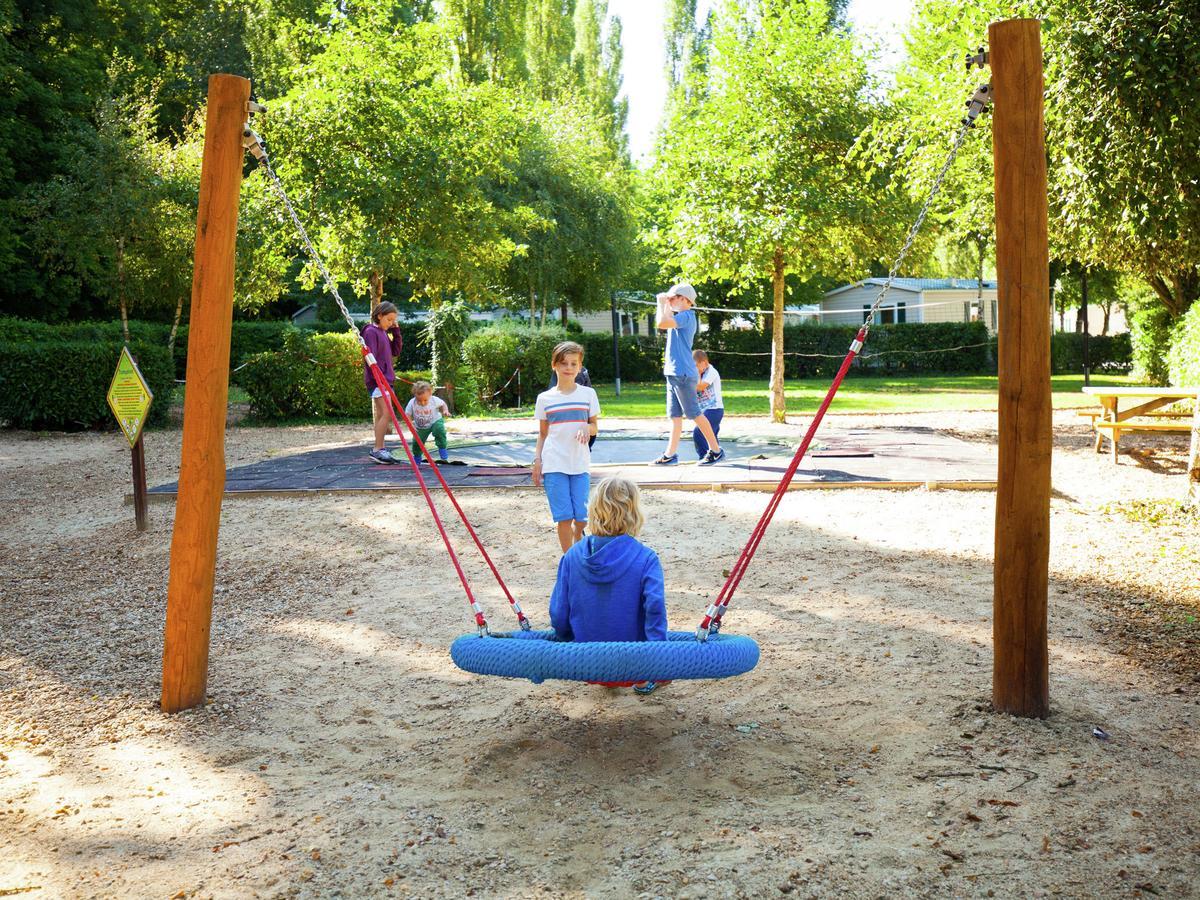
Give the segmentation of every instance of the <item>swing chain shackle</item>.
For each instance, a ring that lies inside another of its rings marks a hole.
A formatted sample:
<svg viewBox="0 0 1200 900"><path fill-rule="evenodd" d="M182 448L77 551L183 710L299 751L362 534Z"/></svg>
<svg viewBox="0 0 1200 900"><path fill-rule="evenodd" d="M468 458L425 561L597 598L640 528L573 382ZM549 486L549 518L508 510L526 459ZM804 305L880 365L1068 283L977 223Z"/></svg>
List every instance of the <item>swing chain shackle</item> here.
<svg viewBox="0 0 1200 900"><path fill-rule="evenodd" d="M972 97L967 102L967 114L961 122L968 127L974 127L977 119L990 105L992 101L992 95L990 82L978 87Z"/></svg>
<svg viewBox="0 0 1200 900"><path fill-rule="evenodd" d="M249 120L243 126L243 134L242 141L244 149L250 152L258 162L264 165L268 165L267 151L260 137L250 126Z"/></svg>
<svg viewBox="0 0 1200 900"><path fill-rule="evenodd" d="M973 68L984 69L989 63L989 54L984 46L980 46L974 54L968 52L965 57L966 69L968 72Z"/></svg>

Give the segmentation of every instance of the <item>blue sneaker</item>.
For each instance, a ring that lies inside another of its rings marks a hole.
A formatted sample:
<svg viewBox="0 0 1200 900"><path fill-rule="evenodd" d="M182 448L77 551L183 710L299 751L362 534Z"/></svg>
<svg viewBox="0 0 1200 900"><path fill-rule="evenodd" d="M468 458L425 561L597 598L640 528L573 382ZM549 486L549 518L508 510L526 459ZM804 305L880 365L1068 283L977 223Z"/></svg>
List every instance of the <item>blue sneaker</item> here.
<svg viewBox="0 0 1200 900"><path fill-rule="evenodd" d="M390 465L395 464L397 461L387 449L374 450L369 453L370 458L377 464Z"/></svg>
<svg viewBox="0 0 1200 900"><path fill-rule="evenodd" d="M653 693L658 687L670 684L669 680L664 681L648 681L633 687L634 692L641 695L647 695Z"/></svg>
<svg viewBox="0 0 1200 900"><path fill-rule="evenodd" d="M449 461L448 450L444 448L439 448L438 453L440 462L444 463Z"/></svg>
<svg viewBox="0 0 1200 900"><path fill-rule="evenodd" d="M672 465L679 465L678 454L673 454L669 456L664 453L664 454L657 459L653 461L653 465L667 466Z"/></svg>
<svg viewBox="0 0 1200 900"><path fill-rule="evenodd" d="M705 455L697 464L701 466L710 466L725 459L727 455L723 447L717 451L709 450Z"/></svg>

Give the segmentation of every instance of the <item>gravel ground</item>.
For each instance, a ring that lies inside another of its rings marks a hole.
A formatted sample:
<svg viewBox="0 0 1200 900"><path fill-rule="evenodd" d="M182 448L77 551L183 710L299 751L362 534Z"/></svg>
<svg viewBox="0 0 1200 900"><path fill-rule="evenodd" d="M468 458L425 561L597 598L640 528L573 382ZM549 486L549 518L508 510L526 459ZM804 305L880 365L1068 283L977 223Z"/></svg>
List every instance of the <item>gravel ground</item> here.
<svg viewBox="0 0 1200 900"><path fill-rule="evenodd" d="M788 495L731 611L727 626L760 642L763 661L750 675L721 682L674 683L648 698L602 687L475 678L453 668L445 648L472 622L419 495L400 493L229 500L222 513L207 706L170 717L157 711L173 504L152 504L149 533L136 534L128 492L128 455L115 435L0 433L0 896L61 897L448 897L1073 896L1195 896L1200 889L1197 724L1200 706L1200 523L1170 506L1184 494L1182 441L1132 438L1119 466L1092 452L1088 430L1069 414L1056 417L1050 599L1052 717L1044 721L1019 720L990 710L991 492L807 490ZM692 628L767 500L763 494L648 492L646 540L664 559L671 627ZM462 504L535 622L543 624L558 553L542 497L532 490L464 492ZM367 438L365 427L237 428L228 431L227 465ZM995 442L995 414L837 417L837 426L921 424L973 441ZM176 478L180 432L150 432L146 458L153 483ZM458 542L494 624L509 615L482 565ZM722 432L799 436L800 427L734 417ZM455 430L528 430L528 422L455 423Z"/></svg>

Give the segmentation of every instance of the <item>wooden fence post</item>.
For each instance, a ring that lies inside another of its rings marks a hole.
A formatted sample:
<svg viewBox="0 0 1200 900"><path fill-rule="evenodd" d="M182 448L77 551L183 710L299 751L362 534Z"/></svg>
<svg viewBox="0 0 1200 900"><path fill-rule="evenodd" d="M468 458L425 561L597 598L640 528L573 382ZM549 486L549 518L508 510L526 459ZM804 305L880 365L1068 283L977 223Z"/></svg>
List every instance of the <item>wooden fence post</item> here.
<svg viewBox="0 0 1200 900"><path fill-rule="evenodd" d="M225 475L224 436L228 397L228 382L238 207L243 165L242 129L247 117L250 82L242 77L219 74L210 76L197 225L188 350L181 461L171 553L163 663L161 709L173 713L205 702L218 529Z"/></svg>
<svg viewBox="0 0 1200 900"><path fill-rule="evenodd" d="M1050 370L1049 284L1047 183L1043 114L1043 76L1039 20L1015 19L993 23L989 29L989 55L992 72L994 173L999 322L999 450L994 571L994 632L993 702L995 709L1030 718L1049 715L1047 620L1052 433Z"/></svg>

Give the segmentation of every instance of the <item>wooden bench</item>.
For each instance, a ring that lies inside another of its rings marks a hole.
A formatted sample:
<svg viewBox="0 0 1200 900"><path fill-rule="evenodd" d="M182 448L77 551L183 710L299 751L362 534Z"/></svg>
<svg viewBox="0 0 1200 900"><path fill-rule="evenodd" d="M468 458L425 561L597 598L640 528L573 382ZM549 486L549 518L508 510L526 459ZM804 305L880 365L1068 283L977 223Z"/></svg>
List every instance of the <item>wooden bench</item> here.
<svg viewBox="0 0 1200 900"><path fill-rule="evenodd" d="M1142 414L1142 417L1157 418L1188 419L1192 418L1193 413L1186 411L1159 410ZM1089 418L1093 420L1104 417L1105 413L1104 409L1084 409L1076 411L1076 415Z"/></svg>
<svg viewBox="0 0 1200 900"><path fill-rule="evenodd" d="M1106 433L1110 440L1113 461L1117 459L1119 440L1124 433L1171 434L1191 434L1193 426L1190 415L1186 421L1181 420L1172 422L1150 422L1131 419L1114 422L1102 420L1092 422L1096 430L1096 450L1100 450L1101 436Z"/></svg>

